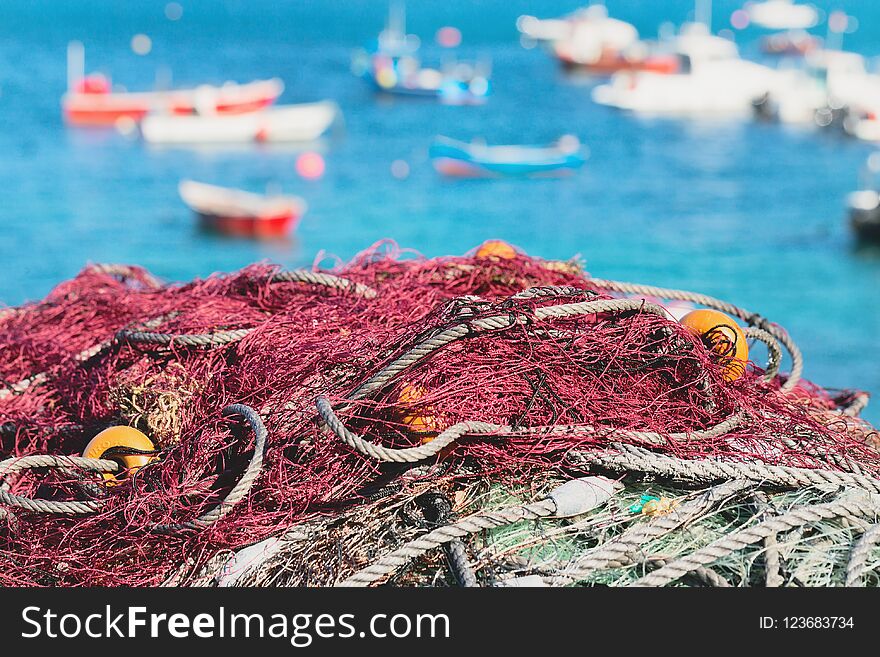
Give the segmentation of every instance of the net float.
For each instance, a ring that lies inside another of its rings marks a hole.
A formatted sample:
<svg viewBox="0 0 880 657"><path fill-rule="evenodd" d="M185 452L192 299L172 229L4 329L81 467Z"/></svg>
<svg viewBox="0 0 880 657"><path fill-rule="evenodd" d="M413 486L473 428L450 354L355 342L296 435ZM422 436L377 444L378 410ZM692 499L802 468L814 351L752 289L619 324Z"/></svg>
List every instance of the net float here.
<svg viewBox="0 0 880 657"><path fill-rule="evenodd" d="M478 258L487 258L492 257L504 259L514 259L517 255L517 251L509 244L501 240L489 240L482 244L478 249L475 255Z"/></svg>
<svg viewBox="0 0 880 657"><path fill-rule="evenodd" d="M402 418L402 423L418 434L423 434L421 438L422 445L431 442L442 429L437 419L431 415L420 415L413 412L406 412ZM416 404L424 398L428 391L422 386L406 383L403 387L398 397L398 402L405 405L409 405ZM428 408L429 413L432 409Z"/></svg>
<svg viewBox="0 0 880 657"><path fill-rule="evenodd" d="M748 360L748 346L745 335L736 321L724 313L710 309L698 309L688 313L679 320L681 324L700 337L705 346L719 357L719 363L722 368L724 379L729 382L737 380L744 374L746 364Z"/></svg>
<svg viewBox="0 0 880 657"><path fill-rule="evenodd" d="M94 436L84 449L83 456L88 458L105 459L115 461L129 474L146 465L154 459L155 446L149 438L142 432L132 427L121 425L107 428ZM103 478L108 481L115 481L121 473L104 473Z"/></svg>

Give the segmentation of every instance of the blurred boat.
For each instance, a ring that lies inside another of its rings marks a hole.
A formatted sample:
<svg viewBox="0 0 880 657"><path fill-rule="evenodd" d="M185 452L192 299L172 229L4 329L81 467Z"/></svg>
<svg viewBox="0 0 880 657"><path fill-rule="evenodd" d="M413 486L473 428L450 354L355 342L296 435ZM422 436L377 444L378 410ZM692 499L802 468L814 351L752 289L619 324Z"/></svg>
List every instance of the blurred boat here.
<svg viewBox="0 0 880 657"><path fill-rule="evenodd" d="M880 244L880 194L875 190L861 190L848 194L847 202L850 226L859 241Z"/></svg>
<svg viewBox="0 0 880 657"><path fill-rule="evenodd" d="M629 23L609 17L606 7L600 3L582 8L558 19L541 19L528 15L521 15L517 21L517 28L525 39L545 44L565 68L600 75L609 75L620 70L651 70L659 72L675 71L676 59L665 56L653 56L644 42L640 41L636 28Z"/></svg>
<svg viewBox="0 0 880 657"><path fill-rule="evenodd" d="M753 100L773 88L779 79L779 72L769 67L740 58L737 47L732 41L711 34L703 23L687 23L669 45L679 60L678 73L664 74L647 71L624 71L616 73L607 84L600 85L593 89L592 96L595 102L620 109L646 114L711 115L750 114L753 110Z"/></svg>
<svg viewBox="0 0 880 657"><path fill-rule="evenodd" d="M849 194L846 201L850 226L858 241L880 244L880 194L877 190L877 175L880 170L880 152L874 152L867 158L859 173L859 190Z"/></svg>
<svg viewBox="0 0 880 657"><path fill-rule="evenodd" d="M265 196L234 189L205 184L185 179L179 185L179 193L184 202L193 210L203 228L230 236L252 238L277 238L285 236L297 223L306 209L306 204L301 198L289 196Z"/></svg>
<svg viewBox="0 0 880 657"><path fill-rule="evenodd" d="M237 114L258 110L273 104L283 91L283 82L276 78L241 84L231 82L220 86L206 85L185 89L137 92L113 91L110 78L99 74L85 75L82 45L70 44L68 51L68 90L61 99L63 114L68 123L79 125L115 125L119 120L140 121L150 112L158 111L185 116L207 108L218 114Z"/></svg>
<svg viewBox="0 0 880 657"><path fill-rule="evenodd" d="M502 145L494 146L474 142L468 143L444 137L436 137L429 152L434 168L443 175L454 177L546 176L558 176L571 174L585 163L578 138L568 135L547 146Z"/></svg>
<svg viewBox="0 0 880 657"><path fill-rule="evenodd" d="M567 35L553 41L552 50L559 62L566 68L602 75L609 75L620 70L648 70L662 73L675 71L678 63L676 58L663 55L652 55L646 44L640 40L636 28L631 24L609 17L605 5L591 5L569 18L569 30Z"/></svg>
<svg viewBox="0 0 880 657"><path fill-rule="evenodd" d="M141 123L141 132L146 142L161 144L226 143L257 142L302 142L315 140L325 133L341 113L335 102L327 100L319 102L273 107L244 114L195 114L191 115L151 114Z"/></svg>
<svg viewBox="0 0 880 657"><path fill-rule="evenodd" d="M764 54L794 56L804 56L819 49L822 42L821 38L810 34L802 30L791 30L765 36L761 40L761 49Z"/></svg>
<svg viewBox="0 0 880 657"><path fill-rule="evenodd" d="M819 50L808 55L804 61L804 68L780 72L777 84L754 101L756 113L761 118L768 118L785 123L817 125L823 127L849 124L857 131L860 117L869 119L874 108L880 108L880 76L868 72L864 59L860 54L838 50ZM868 129L862 125L862 132L867 133Z"/></svg>
<svg viewBox="0 0 880 657"><path fill-rule="evenodd" d="M746 4L744 8L751 23L764 28L776 30L807 29L816 25L818 21L818 12L813 6L796 4L790 0L767 0L763 2L751 2Z"/></svg>
<svg viewBox="0 0 880 657"><path fill-rule="evenodd" d="M405 21L402 6L392 4L387 25L370 48L356 51L352 61L352 71L358 76L368 81L376 91L394 95L434 98L448 104L483 104L490 94L489 69L488 64L448 60L441 69L423 66L417 55L420 44L418 36L405 34Z"/></svg>

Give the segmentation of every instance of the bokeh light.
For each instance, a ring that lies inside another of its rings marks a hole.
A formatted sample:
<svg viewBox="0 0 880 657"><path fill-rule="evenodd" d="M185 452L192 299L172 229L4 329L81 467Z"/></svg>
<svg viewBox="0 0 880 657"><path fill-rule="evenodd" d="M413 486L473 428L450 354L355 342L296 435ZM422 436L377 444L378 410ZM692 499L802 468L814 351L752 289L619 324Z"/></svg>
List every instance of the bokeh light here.
<svg viewBox="0 0 880 657"><path fill-rule="evenodd" d="M313 152L305 152L298 157L295 164L296 172L303 178L309 180L315 180L319 179L324 175L325 169L325 163L324 159L319 153Z"/></svg>
<svg viewBox="0 0 880 657"><path fill-rule="evenodd" d="M439 29L436 34L436 42L443 47L449 48L456 47L462 42L462 35L459 29L451 26L446 26Z"/></svg>
<svg viewBox="0 0 880 657"><path fill-rule="evenodd" d="M148 55L152 49L152 41L150 37L145 34L137 34L132 37L131 44L131 48L133 52L139 55Z"/></svg>
<svg viewBox="0 0 880 657"><path fill-rule="evenodd" d="M397 159L392 162L390 168L392 176L397 179L400 180L406 179L410 173L410 166L405 160Z"/></svg>
<svg viewBox="0 0 880 657"><path fill-rule="evenodd" d="M165 15L168 20L175 21L179 20L183 14L183 9L182 5L176 2L169 2L165 7Z"/></svg>
<svg viewBox="0 0 880 657"><path fill-rule="evenodd" d="M736 29L741 30L747 28L750 22L750 20L748 12L742 9L738 9L731 14L730 23Z"/></svg>

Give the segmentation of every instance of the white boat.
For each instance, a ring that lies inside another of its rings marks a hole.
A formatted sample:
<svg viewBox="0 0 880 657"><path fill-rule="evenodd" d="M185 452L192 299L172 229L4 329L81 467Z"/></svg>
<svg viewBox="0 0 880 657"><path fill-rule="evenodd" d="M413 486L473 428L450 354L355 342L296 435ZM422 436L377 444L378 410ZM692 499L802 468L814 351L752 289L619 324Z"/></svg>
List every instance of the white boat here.
<svg viewBox="0 0 880 657"><path fill-rule="evenodd" d="M573 39L581 42L596 41L606 43L618 50L630 45L638 39L638 33L634 26L626 22L608 17L607 8L599 3L583 7L560 18L542 19L529 15L521 15L516 22L517 28L523 36L534 41L548 43Z"/></svg>
<svg viewBox="0 0 880 657"><path fill-rule="evenodd" d="M297 223L306 209L306 204L301 198L293 196L265 196L236 189L216 186L189 180L180 181L178 189L182 199L198 217L200 225L206 229L236 237L259 238L276 238L285 236Z"/></svg>
<svg viewBox="0 0 880 657"><path fill-rule="evenodd" d="M608 83L594 88L592 96L596 103L639 113L686 115L749 115L753 110L753 101L777 85L781 74L772 68L740 58L736 45L731 41L711 34L703 23L687 23L671 43L671 48L680 60L679 72L670 74L645 71L635 72L625 71L615 74Z"/></svg>
<svg viewBox="0 0 880 657"><path fill-rule="evenodd" d="M151 114L142 121L141 130L144 140L151 143L166 144L267 142L294 142L315 140L325 133L341 113L334 101L321 101L313 103L271 107L260 111L236 115L223 115L210 113L189 115Z"/></svg>
<svg viewBox="0 0 880 657"><path fill-rule="evenodd" d="M846 108L847 112L855 116L880 107L880 76L868 72L864 58L856 53L837 50L820 50L806 55L804 68L787 71L781 75L779 84L755 102L760 115L770 117L784 123L825 125L829 110Z"/></svg>
<svg viewBox="0 0 880 657"><path fill-rule="evenodd" d="M796 4L790 0L767 0L763 2L746 3L745 9L751 23L764 28L775 30L806 29L816 26L818 20L818 13L816 9L809 5Z"/></svg>

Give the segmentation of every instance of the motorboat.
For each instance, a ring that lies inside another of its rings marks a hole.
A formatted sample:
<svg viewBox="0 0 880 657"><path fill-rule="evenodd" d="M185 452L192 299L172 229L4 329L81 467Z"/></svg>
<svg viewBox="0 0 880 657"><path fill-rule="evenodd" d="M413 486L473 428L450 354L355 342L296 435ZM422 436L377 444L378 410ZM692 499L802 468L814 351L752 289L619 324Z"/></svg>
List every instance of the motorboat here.
<svg viewBox="0 0 880 657"><path fill-rule="evenodd" d="M585 160L579 140L574 136L566 135L550 145L542 146L518 145L501 145L491 146L478 141L468 143L440 136L435 138L429 152L434 167L441 174L452 177L557 176L571 174L583 165Z"/></svg>
<svg viewBox="0 0 880 657"><path fill-rule="evenodd" d="M609 75L622 70L646 70L663 73L676 71L678 61L673 57L652 54L647 45L640 40L636 29L632 24L609 17L604 5L592 5L570 20L570 30L567 36L553 42L552 49L559 62L566 68L601 75Z"/></svg>
<svg viewBox="0 0 880 657"><path fill-rule="evenodd" d="M753 100L772 89L778 82L780 73L772 68L741 58L735 44L731 41L711 34L704 23L687 23L668 46L680 61L677 73L666 74L646 71L623 71L615 74L608 83L594 87L592 95L595 102L620 109L647 114L695 115L748 115L753 112Z"/></svg>
<svg viewBox="0 0 880 657"><path fill-rule="evenodd" d="M658 72L672 72L677 64L676 59L666 56L654 56L644 42L640 41L636 28L630 23L609 17L606 7L600 4L594 4L557 19L541 19L527 15L520 16L516 23L523 37L547 45L562 66L568 69L599 75L608 75L621 70L650 70Z"/></svg>
<svg viewBox="0 0 880 657"><path fill-rule="evenodd" d="M185 204L195 213L202 228L229 236L251 238L278 238L286 236L298 222L306 209L306 204L302 199L292 196L265 196L231 188L217 186L184 179L179 185L179 193Z"/></svg>
<svg viewBox="0 0 880 657"><path fill-rule="evenodd" d="M854 130L858 130L857 123L863 118L868 119L875 108L880 108L880 76L869 72L861 55L848 51L822 49L806 56L803 68L782 71L774 88L756 98L754 104L758 115L763 118L771 118L784 123L817 125L823 127L835 124L834 117L844 117ZM862 125L862 132L866 134L869 128Z"/></svg>
<svg viewBox="0 0 880 657"><path fill-rule="evenodd" d="M340 114L339 106L330 99L318 102L271 107L260 111L234 115L217 113L181 115L171 113L151 114L141 122L141 132L146 142L157 144L181 144L269 142L305 142L317 139L328 130Z"/></svg>

